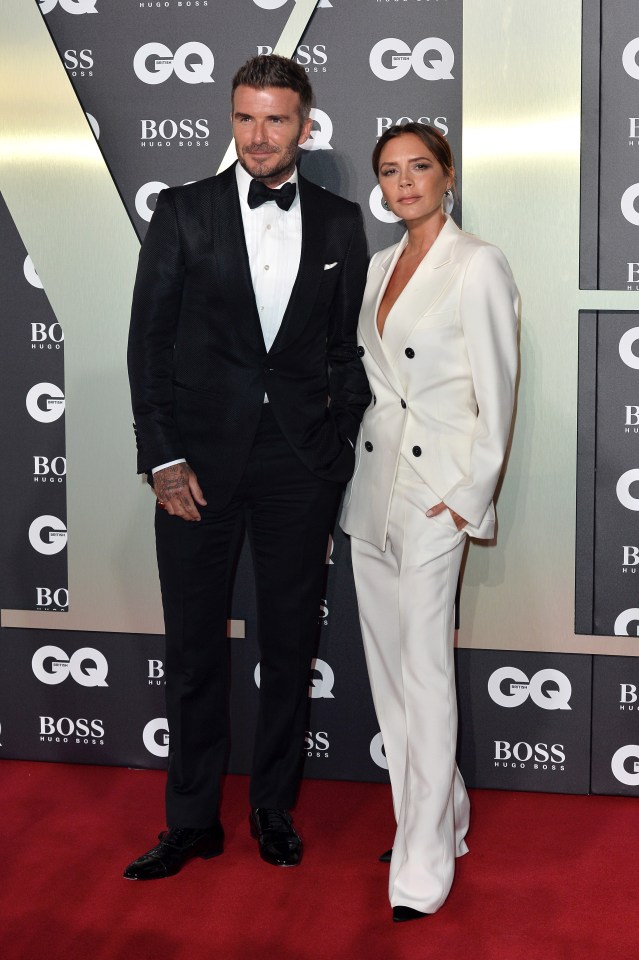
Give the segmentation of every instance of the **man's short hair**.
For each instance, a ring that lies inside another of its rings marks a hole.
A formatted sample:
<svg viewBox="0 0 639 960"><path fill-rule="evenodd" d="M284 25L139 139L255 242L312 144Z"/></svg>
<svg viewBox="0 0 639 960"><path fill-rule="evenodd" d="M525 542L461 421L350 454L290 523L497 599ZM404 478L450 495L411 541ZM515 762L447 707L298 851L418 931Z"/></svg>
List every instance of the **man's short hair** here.
<svg viewBox="0 0 639 960"><path fill-rule="evenodd" d="M291 89L300 95L301 120L307 119L311 110L313 92L311 85L303 68L294 61L278 55L271 54L257 56L250 59L237 71L232 82L232 96L238 86L242 85L257 88L273 87Z"/></svg>

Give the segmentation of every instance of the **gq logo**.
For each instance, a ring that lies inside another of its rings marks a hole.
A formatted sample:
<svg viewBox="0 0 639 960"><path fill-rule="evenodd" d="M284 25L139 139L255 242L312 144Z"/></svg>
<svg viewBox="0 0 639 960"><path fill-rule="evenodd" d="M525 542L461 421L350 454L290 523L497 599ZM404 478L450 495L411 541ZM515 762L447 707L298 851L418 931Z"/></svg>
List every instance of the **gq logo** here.
<svg viewBox="0 0 639 960"><path fill-rule="evenodd" d="M612 773L619 782L629 786L639 786L639 745L631 744L618 749L612 758L611 765ZM630 768L628 770L627 761L631 760Z"/></svg>
<svg viewBox="0 0 639 960"><path fill-rule="evenodd" d="M46 15L53 10L58 2L63 10L70 14L76 15L98 13L96 8L97 0L39 0L41 12Z"/></svg>
<svg viewBox="0 0 639 960"><path fill-rule="evenodd" d="M503 667L494 671L488 681L488 691L492 700L502 707L511 708L521 706L528 697L538 706L546 710L570 710L569 702L572 690L570 681L562 672L552 669L539 670L530 681L524 672L515 667ZM506 680L510 681L507 694L503 689L502 685ZM547 683L555 684L557 689L547 689L543 686Z"/></svg>
<svg viewBox="0 0 639 960"><path fill-rule="evenodd" d="M634 38L625 46L622 56L622 60L623 66L628 75L635 79L639 79L639 64L637 64L637 54L639 51L639 38Z"/></svg>
<svg viewBox="0 0 639 960"><path fill-rule="evenodd" d="M192 41L181 45L173 54L167 45L157 42L151 42L143 45L135 54L133 64L136 75L143 82L149 84L159 84L165 82L174 71L179 80L189 84L213 83L214 56L211 50L203 43ZM152 70L147 67L147 62L150 57L155 57L154 66Z"/></svg>
<svg viewBox="0 0 639 960"><path fill-rule="evenodd" d="M619 354L622 360L628 367L639 370L639 356L633 350L633 345L639 341L639 327L634 327L624 333L619 342Z"/></svg>
<svg viewBox="0 0 639 960"><path fill-rule="evenodd" d="M333 135L333 124L328 114L317 108L310 109L310 117L313 121L313 128L308 139L305 143L301 144L301 148L308 151L323 150L333 150L330 141Z"/></svg>
<svg viewBox="0 0 639 960"><path fill-rule="evenodd" d="M24 262L23 269L24 275L29 284L38 289L43 289L43 285L36 271L32 260L30 256L27 256Z"/></svg>
<svg viewBox="0 0 639 960"><path fill-rule="evenodd" d="M169 747L169 732L166 718L157 718L148 722L143 731L143 741L146 748L152 755L163 758L168 757Z"/></svg>
<svg viewBox="0 0 639 960"><path fill-rule="evenodd" d="M454 52L449 43L439 37L428 37L419 42L412 51L404 41L396 38L387 38L376 43L372 49L369 58L370 68L377 77L386 81L395 81L403 78L412 69L420 78L430 81L453 79L452 71L455 57ZM426 60L426 55L431 52L438 52L439 58ZM385 64L384 57L390 53L390 65Z"/></svg>
<svg viewBox="0 0 639 960"><path fill-rule="evenodd" d="M324 698L327 699L334 699L332 692L335 680L333 671L329 664L322 660L315 658L311 663L311 681L309 687L309 697L316 699ZM259 688L261 680L260 667L259 661L254 672L255 685Z"/></svg>
<svg viewBox="0 0 639 960"><path fill-rule="evenodd" d="M370 744L370 754L373 761L381 768L388 770L388 764L385 753L382 735L380 731L372 740Z"/></svg>
<svg viewBox="0 0 639 960"><path fill-rule="evenodd" d="M70 675L80 685L86 687L107 687L106 678L108 671L108 664L106 659L100 651L88 647L79 649L69 658L62 648L50 645L39 648L32 658L32 666L33 672L37 679L46 684L53 685L62 683ZM89 662L92 666L84 667L85 662Z"/></svg>
<svg viewBox="0 0 639 960"><path fill-rule="evenodd" d="M32 418L42 423L50 423L60 418L64 412L65 406L64 394L59 387L50 383L40 383L33 386L28 392L26 399L26 406L29 413ZM40 403L45 400L44 408Z"/></svg>
<svg viewBox="0 0 639 960"><path fill-rule="evenodd" d="M154 211L149 205L150 198L155 197L163 190L168 188L168 184L158 181L151 181L142 185L137 192L135 199L135 205L138 215L149 223ZM189 181L186 183L191 183L194 181Z"/></svg>
<svg viewBox="0 0 639 960"><path fill-rule="evenodd" d="M635 496L631 493L631 488L633 484L639 484L639 469L635 468L625 472L619 479L616 485L616 494L621 504L629 510L639 511L639 497Z"/></svg>
<svg viewBox="0 0 639 960"><path fill-rule="evenodd" d="M373 188L369 198L369 206L374 216L383 223L397 223L401 219L395 215L391 210L387 210L383 205L383 195L379 184Z"/></svg>
<svg viewBox="0 0 639 960"><path fill-rule="evenodd" d="M34 520L29 527L29 540L33 548L38 552L44 555L53 555L59 553L65 548L67 541L67 532L65 524L59 518L49 515L42 515Z"/></svg>
<svg viewBox="0 0 639 960"><path fill-rule="evenodd" d="M639 608L629 608L619 614L615 621L614 628L614 636L635 636L639 637ZM633 632L629 633L632 626Z"/></svg>

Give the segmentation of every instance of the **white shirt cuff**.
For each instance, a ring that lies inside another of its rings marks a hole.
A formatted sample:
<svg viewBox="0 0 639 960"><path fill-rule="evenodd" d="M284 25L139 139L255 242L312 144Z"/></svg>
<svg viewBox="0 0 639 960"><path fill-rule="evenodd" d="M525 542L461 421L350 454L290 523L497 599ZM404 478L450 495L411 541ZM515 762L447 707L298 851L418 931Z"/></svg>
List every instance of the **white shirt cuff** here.
<svg viewBox="0 0 639 960"><path fill-rule="evenodd" d="M186 462L185 458L180 458L175 460L162 464L153 468L151 472L153 475L161 470L177 464Z"/></svg>

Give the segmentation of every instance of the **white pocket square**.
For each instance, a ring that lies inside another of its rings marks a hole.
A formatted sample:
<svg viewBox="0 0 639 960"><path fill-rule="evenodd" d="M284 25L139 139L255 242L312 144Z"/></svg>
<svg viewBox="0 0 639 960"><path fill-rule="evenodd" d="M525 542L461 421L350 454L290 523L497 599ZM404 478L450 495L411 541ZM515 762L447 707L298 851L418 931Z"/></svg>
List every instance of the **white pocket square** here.
<svg viewBox="0 0 639 960"><path fill-rule="evenodd" d="M337 265L337 261L333 263L324 264L324 271L329 270L333 268Z"/></svg>

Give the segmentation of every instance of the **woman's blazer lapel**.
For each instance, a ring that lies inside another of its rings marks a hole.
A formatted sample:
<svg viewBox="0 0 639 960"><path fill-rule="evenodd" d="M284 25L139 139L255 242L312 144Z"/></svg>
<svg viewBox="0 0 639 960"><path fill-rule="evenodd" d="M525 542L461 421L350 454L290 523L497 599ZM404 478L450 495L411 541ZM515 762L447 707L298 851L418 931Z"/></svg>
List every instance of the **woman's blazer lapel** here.
<svg viewBox="0 0 639 960"><path fill-rule="evenodd" d="M371 262L358 327L360 338L374 361L395 392L402 396L404 392L394 366L377 329L377 317L379 306L395 266L407 243L407 234L405 234L397 245L376 255Z"/></svg>
<svg viewBox="0 0 639 960"><path fill-rule="evenodd" d="M412 332L421 319L429 314L437 312L438 302L455 277L459 269L459 264L455 259L455 248L460 232L452 219L448 218L428 253L421 262L395 303L389 315L384 332L384 346L391 359L395 360L405 347Z"/></svg>

